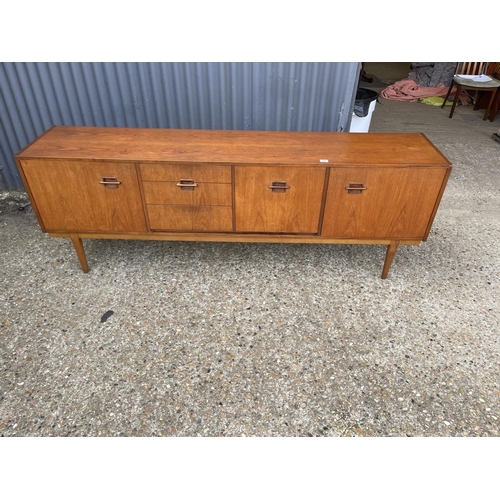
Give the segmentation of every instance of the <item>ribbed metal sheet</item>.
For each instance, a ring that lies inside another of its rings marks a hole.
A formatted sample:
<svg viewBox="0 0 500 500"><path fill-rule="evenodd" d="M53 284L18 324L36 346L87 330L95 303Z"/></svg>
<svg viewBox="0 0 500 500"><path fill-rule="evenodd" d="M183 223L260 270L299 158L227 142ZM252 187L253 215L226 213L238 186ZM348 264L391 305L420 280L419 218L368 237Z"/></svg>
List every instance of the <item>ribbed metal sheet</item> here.
<svg viewBox="0 0 500 500"><path fill-rule="evenodd" d="M14 154L52 125L72 125L126 127L321 131L341 131L349 128L359 74L359 63L204 63L0 63L0 165L4 183L9 188L22 188L22 183L13 158Z"/></svg>

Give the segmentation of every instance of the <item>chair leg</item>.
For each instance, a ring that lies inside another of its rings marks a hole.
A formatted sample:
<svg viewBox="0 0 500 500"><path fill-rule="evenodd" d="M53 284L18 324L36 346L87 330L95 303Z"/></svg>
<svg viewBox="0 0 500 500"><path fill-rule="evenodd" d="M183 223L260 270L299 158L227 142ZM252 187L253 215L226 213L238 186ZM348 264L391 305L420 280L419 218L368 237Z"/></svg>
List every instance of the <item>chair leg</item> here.
<svg viewBox="0 0 500 500"><path fill-rule="evenodd" d="M497 89L495 93L495 100L490 111L490 122L493 122L495 118L500 102L500 92L498 88Z"/></svg>
<svg viewBox="0 0 500 500"><path fill-rule="evenodd" d="M476 111L479 107L479 100L480 102L479 96L480 98L479 90L476 90L474 94L475 95L474 102L473 110Z"/></svg>
<svg viewBox="0 0 500 500"><path fill-rule="evenodd" d="M457 88L453 103L450 113L449 118L451 119L453 115L454 111L455 108L457 103L458 97L461 91L462 87L459 83L458 85L457 83L456 90Z"/></svg>
<svg viewBox="0 0 500 500"><path fill-rule="evenodd" d="M441 110L445 105L446 101L447 101L452 89L453 85L453 79L450 85L446 96L441 107Z"/></svg>
<svg viewBox="0 0 500 500"><path fill-rule="evenodd" d="M483 120L485 120L487 119L491 109L496 96L497 91L498 93L498 88L496 88L490 93L492 94L485 113ZM491 119L490 117L490 121L494 121Z"/></svg>

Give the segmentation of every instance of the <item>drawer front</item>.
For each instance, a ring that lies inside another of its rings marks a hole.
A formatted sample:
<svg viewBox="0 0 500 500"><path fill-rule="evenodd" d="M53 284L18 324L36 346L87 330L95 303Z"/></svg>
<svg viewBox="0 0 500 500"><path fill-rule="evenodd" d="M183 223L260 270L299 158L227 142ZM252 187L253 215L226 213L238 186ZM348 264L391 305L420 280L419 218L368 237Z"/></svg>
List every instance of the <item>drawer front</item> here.
<svg viewBox="0 0 500 500"><path fill-rule="evenodd" d="M148 205L148 213L150 222L150 226L153 231L201 231L224 232L232 231L232 207L218 206L196 206L164 205Z"/></svg>
<svg viewBox="0 0 500 500"><path fill-rule="evenodd" d="M153 182L143 181L143 189L146 204L194 205L211 205L232 206L232 197L231 184L207 183L197 183L196 187L187 189L178 185L178 182Z"/></svg>
<svg viewBox="0 0 500 500"><path fill-rule="evenodd" d="M219 183L231 183L231 166L203 164L196 165L194 164L155 164L140 164L141 177L143 181L159 181L178 182L182 179L190 179L196 182Z"/></svg>
<svg viewBox="0 0 500 500"><path fill-rule="evenodd" d="M395 168L331 168L321 236L345 238L390 238L394 239L413 238L420 239L425 235L446 174L446 168Z"/></svg>
<svg viewBox="0 0 500 500"><path fill-rule="evenodd" d="M319 223L326 168L292 166L288 167L235 166L235 205L236 231L247 232L286 233L297 233L316 234L319 230ZM281 181L285 183L285 187L274 189L270 187Z"/></svg>
<svg viewBox="0 0 500 500"><path fill-rule="evenodd" d="M232 187L232 174L230 166L206 164L168 164L156 163L152 164L139 164L145 202L151 231L176 231L227 232L233 230Z"/></svg>

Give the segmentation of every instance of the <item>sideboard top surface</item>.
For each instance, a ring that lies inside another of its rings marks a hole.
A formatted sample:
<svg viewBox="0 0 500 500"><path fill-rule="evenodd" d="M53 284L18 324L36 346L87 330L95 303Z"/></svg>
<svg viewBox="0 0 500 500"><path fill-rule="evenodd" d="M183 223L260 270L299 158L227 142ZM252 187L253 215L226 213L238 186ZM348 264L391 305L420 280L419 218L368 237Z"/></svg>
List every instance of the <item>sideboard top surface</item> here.
<svg viewBox="0 0 500 500"><path fill-rule="evenodd" d="M211 162L223 164L269 164L322 165L328 164L341 165L389 165L450 166L450 162L440 152L422 133L368 133L354 134L338 132L297 132L173 129L54 126L17 154L18 159L37 158L108 160L155 162Z"/></svg>

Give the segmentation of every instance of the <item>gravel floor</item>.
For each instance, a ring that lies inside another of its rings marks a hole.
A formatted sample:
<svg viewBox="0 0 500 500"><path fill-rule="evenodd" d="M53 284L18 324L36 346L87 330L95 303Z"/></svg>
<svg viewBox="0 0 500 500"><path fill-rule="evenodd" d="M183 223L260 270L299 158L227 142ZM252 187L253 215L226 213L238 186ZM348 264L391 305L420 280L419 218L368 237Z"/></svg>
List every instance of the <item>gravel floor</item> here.
<svg viewBox="0 0 500 500"><path fill-rule="evenodd" d="M43 235L33 213L23 192L0 192L0 436L498 436L500 428L499 345L500 205L498 168L500 147L482 128L480 145L436 134L434 141L455 166L428 241L417 247L399 247L387 281L379 279L386 249L379 246L350 246L157 242L84 240L91 272L83 274L70 241Z"/></svg>

